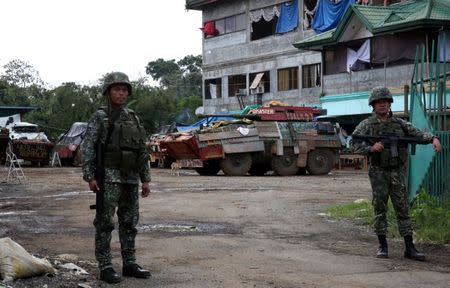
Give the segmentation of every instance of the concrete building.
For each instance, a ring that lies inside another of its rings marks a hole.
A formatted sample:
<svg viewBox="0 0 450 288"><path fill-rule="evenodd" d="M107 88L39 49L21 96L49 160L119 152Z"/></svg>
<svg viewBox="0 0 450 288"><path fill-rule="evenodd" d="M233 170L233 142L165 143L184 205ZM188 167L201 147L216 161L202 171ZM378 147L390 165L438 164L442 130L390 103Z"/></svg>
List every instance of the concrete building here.
<svg viewBox="0 0 450 288"><path fill-rule="evenodd" d="M408 113L409 94L404 91L405 85L411 85L416 55L430 64L420 68L419 73L426 78L443 72L431 71L431 64L438 62L447 64L446 72L450 70L450 2L446 0L409 0L387 6L353 5L346 11L336 28L295 43L294 46L305 51L317 51L321 53L323 73L321 90L322 94L320 101L328 116L333 116L339 122L357 123L372 111L366 102L371 89L376 86L389 87L395 99L392 108L394 112L402 111ZM430 51L436 51L438 37L440 40L437 55ZM446 96L446 103L450 103L450 92ZM420 52L423 46L426 52L422 56Z"/></svg>
<svg viewBox="0 0 450 288"><path fill-rule="evenodd" d="M204 24L203 51L203 101L205 112L209 113L223 110L235 110L240 108L237 94L244 92L247 96L242 97L244 104L254 104L257 98L251 94L250 86L257 75L263 73L262 84L263 88L262 101L277 100L293 105L320 105L331 115L350 115L371 113L366 103L369 91L375 86L384 86L394 88L397 97L403 95L403 86L410 84L414 59L417 45L423 44L431 48L433 40L450 28L450 7L447 0L366 1L369 5L352 5L343 16L337 27L324 33L316 34L309 26L319 3L326 0L300 0L296 1L266 0L223 1L219 0L186 0L187 9L201 10ZM277 33L274 28L283 6L296 5L299 13L298 22L296 28L286 33ZM404 110L404 100L397 102L396 109ZM207 34L210 24L214 26L211 33ZM393 4L385 7L378 5ZM360 120L351 118L353 122Z"/></svg>
<svg viewBox="0 0 450 288"><path fill-rule="evenodd" d="M303 13L298 13L306 8L304 1L269 0L221 1L210 1L186 0L187 9L201 10L204 26L203 49L203 100L205 111L209 113L224 110L235 110L240 108L236 94L245 92L246 96L242 97L245 105L254 104L255 96L250 94L250 87L254 79L259 73L263 73L261 85L263 88L262 101L275 100L283 101L292 105L313 104L319 104L321 68L321 58L320 53L300 50L291 45L313 35L314 31L304 25L300 25L303 21ZM283 6L296 5L297 19L296 27L291 31L283 33L277 33L275 26ZM212 27L208 25L214 26L213 32L208 35L205 31ZM309 2L315 4L315 0Z"/></svg>

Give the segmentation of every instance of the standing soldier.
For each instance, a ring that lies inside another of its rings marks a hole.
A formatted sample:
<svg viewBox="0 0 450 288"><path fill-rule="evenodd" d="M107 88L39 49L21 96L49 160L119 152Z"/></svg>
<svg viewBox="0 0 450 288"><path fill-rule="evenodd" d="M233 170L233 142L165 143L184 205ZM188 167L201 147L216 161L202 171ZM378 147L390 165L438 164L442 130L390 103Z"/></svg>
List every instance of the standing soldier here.
<svg viewBox="0 0 450 288"><path fill-rule="evenodd" d="M411 223L409 213L409 206L405 183L405 179L407 156L407 149L406 144L399 144L398 151L399 149L398 157L392 157L389 152L388 147L384 147L382 142L377 142L371 145L363 141L353 141L353 147L356 153L368 155L370 163L369 171L369 175L373 193L373 198L372 202L375 216L374 223L375 232L378 236L379 246L377 253L378 258L388 258L388 249L386 237L387 229L387 216L386 218L388 200L390 196L395 211L400 235L404 237L405 247L404 257L421 261L425 261L425 255L417 251L413 243ZM368 102L373 108L374 115L362 121L356 128L352 135L359 135L378 136L384 133L393 133L400 137L406 136L417 137L432 144L435 151L440 153L441 149L440 142L438 138L428 133L424 133L405 120L393 116L391 110L392 96L389 90L383 87L377 87L372 90Z"/></svg>
<svg viewBox="0 0 450 288"><path fill-rule="evenodd" d="M144 278L150 277L150 272L141 268L135 261L135 237L137 233L136 227L139 216L139 179L142 183L142 197L147 197L150 192L150 173L148 161L148 154L145 144L146 132L133 111L124 107L127 99L132 92L132 88L127 75L120 72L114 72L107 75L104 80L103 93L107 99L108 107L102 107L93 114L88 124L84 140L82 153L83 165L83 179L89 183L90 190L97 194L96 213L94 224L96 230L95 239L95 254L100 271L100 279L108 283L119 283L121 278L112 267L112 260L110 244L111 240L111 233L114 228L113 218L117 207L119 227L119 234L123 266L122 275L131 277ZM100 169L104 169L101 178L96 172ZM98 159L102 159L101 164L97 165Z"/></svg>

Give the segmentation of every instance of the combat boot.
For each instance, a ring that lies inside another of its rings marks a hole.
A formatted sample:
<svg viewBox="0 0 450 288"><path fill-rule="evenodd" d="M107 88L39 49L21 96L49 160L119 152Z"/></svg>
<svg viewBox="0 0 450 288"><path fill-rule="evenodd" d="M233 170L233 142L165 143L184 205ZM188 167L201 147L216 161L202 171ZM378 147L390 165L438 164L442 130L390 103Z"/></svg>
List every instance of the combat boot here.
<svg viewBox="0 0 450 288"><path fill-rule="evenodd" d="M411 235L406 235L408 236L404 236L405 244L405 248L404 257L410 259L421 261L425 261L425 256L424 254L417 251L413 243L413 240Z"/></svg>
<svg viewBox="0 0 450 288"><path fill-rule="evenodd" d="M388 247L386 237L386 235L378 235L379 244L379 248L378 248L376 257L379 258L388 258Z"/></svg>
<svg viewBox="0 0 450 288"><path fill-rule="evenodd" d="M142 268L137 264L133 263L134 264L128 264L123 266L122 275L126 277L145 278L149 278L151 275L150 271L146 270Z"/></svg>
<svg viewBox="0 0 450 288"><path fill-rule="evenodd" d="M121 278L116 272L113 268L109 267L102 270L101 269L100 275L100 279L105 282L110 283L119 283L121 280Z"/></svg>

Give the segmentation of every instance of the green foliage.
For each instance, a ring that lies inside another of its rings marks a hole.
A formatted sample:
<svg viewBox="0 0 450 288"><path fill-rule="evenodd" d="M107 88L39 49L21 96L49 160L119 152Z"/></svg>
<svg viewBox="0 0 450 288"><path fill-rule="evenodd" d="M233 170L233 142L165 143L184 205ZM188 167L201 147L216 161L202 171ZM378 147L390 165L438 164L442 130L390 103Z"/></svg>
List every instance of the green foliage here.
<svg viewBox="0 0 450 288"><path fill-rule="evenodd" d="M167 124L170 124L173 120L173 112L175 109L175 101L169 97L162 97L163 94L162 91L156 91L147 97L143 97L137 101L135 111L136 113L144 124L147 131L150 134L158 132L161 127Z"/></svg>
<svg viewBox="0 0 450 288"><path fill-rule="evenodd" d="M43 86L43 81L39 78L39 74L29 63L19 60L13 60L4 66L6 72L0 76L0 105L17 106L32 106L38 109L24 115L24 120L40 125L42 130L52 139L56 140L61 133L66 132L74 122L87 122L92 114L98 107L107 105L101 89L107 73L103 74L98 80L99 85L85 86L70 82L49 90ZM128 101L127 107L136 111L148 133L154 133L159 132L161 127L172 124L179 115L185 113L192 116L187 123L198 120L194 115L195 109L202 105L201 91L201 55L195 56L189 55L179 61L159 59L148 63L145 71L156 80L160 80L160 87L152 87L146 84L148 78L144 77L132 82L133 92Z"/></svg>
<svg viewBox="0 0 450 288"><path fill-rule="evenodd" d="M367 200L360 201L341 205L333 206L327 209L327 213L333 218L340 219L346 219L350 220L356 224L361 225L373 225L374 213L372 204ZM388 203L387 222L388 220L388 237L399 237L398 228L396 221L395 214L391 200Z"/></svg>
<svg viewBox="0 0 450 288"><path fill-rule="evenodd" d="M373 221L373 208L369 201L361 201L359 202L355 202L342 205L333 206L327 209L327 213L332 217L338 219L352 219L356 224L363 225L371 225Z"/></svg>
<svg viewBox="0 0 450 288"><path fill-rule="evenodd" d="M166 90L168 94L179 99L195 95L201 98L201 91L202 79L201 70L202 60L201 55L196 56L188 55L176 63L174 59L170 60L159 59L149 62L146 67L146 73L151 76L154 80L159 81L162 87Z"/></svg>
<svg viewBox="0 0 450 288"><path fill-rule="evenodd" d="M428 194L426 191L422 190L417 196L413 203L411 211L411 216L415 230L416 236L419 239L423 241L428 241L442 243L450 243L450 200L448 200L444 203L440 203L437 199Z"/></svg>
<svg viewBox="0 0 450 288"><path fill-rule="evenodd" d="M424 191L422 191L416 198L411 208L411 218L414 228L415 238L423 241L450 244L450 200L445 203L441 203ZM360 201L341 205L333 206L327 209L327 212L330 217L337 219L347 219L359 225L373 225L373 207L369 201ZM400 237L397 226L394 208L389 200L387 217L388 221L388 237Z"/></svg>
<svg viewBox="0 0 450 288"><path fill-rule="evenodd" d="M102 99L96 96L100 94L100 88L94 86L90 87L86 86L81 86L75 83L64 83L64 84L52 90L48 91L41 97L35 97L31 103L33 106L40 107L37 111L32 112L25 115L26 121L39 124L46 134L52 139L57 139L60 134L70 128L74 122L87 122L92 114L101 104Z"/></svg>
<svg viewBox="0 0 450 288"><path fill-rule="evenodd" d="M32 85L41 86L44 84L39 75L38 71L34 69L32 65L25 61L22 61L18 59L14 59L3 66L5 73L1 77L1 79L11 84L22 88L32 86Z"/></svg>
<svg viewBox="0 0 450 288"><path fill-rule="evenodd" d="M195 73L201 72L202 60L202 59L201 55L193 56L194 55L189 55L184 57L184 58L177 62L184 72Z"/></svg>
<svg viewBox="0 0 450 288"><path fill-rule="evenodd" d="M146 67L146 73L152 77L153 79L157 81L168 76L169 75L174 74L181 73L181 71L179 66L175 61L175 59L167 60L165 60L161 58L157 59L157 60L149 62Z"/></svg>

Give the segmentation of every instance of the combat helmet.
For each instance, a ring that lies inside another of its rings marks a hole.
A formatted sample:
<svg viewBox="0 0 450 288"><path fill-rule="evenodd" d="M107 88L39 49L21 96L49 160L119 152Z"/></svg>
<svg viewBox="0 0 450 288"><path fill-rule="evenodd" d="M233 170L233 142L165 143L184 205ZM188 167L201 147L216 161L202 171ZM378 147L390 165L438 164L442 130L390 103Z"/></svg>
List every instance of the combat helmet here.
<svg viewBox="0 0 450 288"><path fill-rule="evenodd" d="M111 85L116 84L124 84L127 86L128 90L128 94L131 95L132 93L132 87L128 77L125 73L119 72L112 72L108 74L107 74L104 80L102 95L106 95L107 92Z"/></svg>
<svg viewBox="0 0 450 288"><path fill-rule="evenodd" d="M378 100L385 99L386 99L391 103L393 102L393 98L388 88L384 87L377 87L373 88L370 95L368 99L368 102L369 106L373 104L373 102Z"/></svg>

